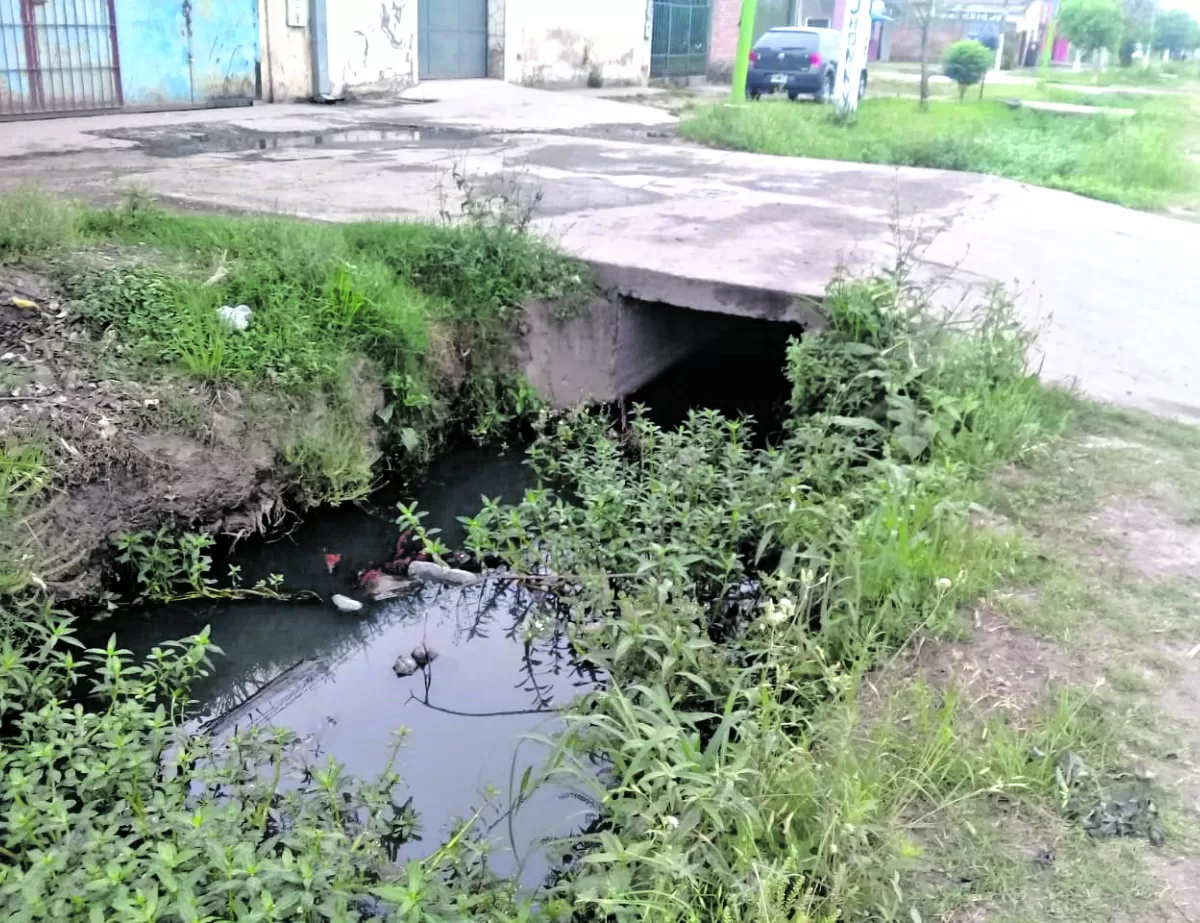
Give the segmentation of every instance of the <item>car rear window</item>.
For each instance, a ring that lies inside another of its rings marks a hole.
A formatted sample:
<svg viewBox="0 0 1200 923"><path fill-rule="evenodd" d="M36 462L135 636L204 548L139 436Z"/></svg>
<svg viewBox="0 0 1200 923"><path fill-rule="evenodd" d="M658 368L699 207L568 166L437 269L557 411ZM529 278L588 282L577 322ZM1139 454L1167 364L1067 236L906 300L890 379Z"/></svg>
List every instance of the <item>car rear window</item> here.
<svg viewBox="0 0 1200 923"><path fill-rule="evenodd" d="M796 31L784 31L768 31L759 39L756 48L765 49L811 52L817 51L819 47L819 36L816 32Z"/></svg>

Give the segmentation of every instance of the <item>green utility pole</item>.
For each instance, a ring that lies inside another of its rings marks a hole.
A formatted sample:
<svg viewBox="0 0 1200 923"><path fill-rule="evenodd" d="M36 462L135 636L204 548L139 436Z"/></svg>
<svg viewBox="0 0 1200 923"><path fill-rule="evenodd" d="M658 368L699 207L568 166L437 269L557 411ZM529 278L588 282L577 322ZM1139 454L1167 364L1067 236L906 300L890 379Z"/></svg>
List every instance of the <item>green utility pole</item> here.
<svg viewBox="0 0 1200 923"><path fill-rule="evenodd" d="M750 52L754 41L754 28L757 0L742 0L741 16L739 28L739 38L734 66L731 99L732 104L744 104Z"/></svg>

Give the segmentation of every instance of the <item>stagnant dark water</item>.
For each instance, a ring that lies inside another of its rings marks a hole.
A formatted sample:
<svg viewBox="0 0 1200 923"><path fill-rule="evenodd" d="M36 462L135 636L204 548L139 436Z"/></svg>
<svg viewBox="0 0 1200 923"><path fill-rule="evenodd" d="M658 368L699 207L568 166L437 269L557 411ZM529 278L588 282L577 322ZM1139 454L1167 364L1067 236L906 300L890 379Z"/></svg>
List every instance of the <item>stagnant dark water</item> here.
<svg viewBox="0 0 1200 923"><path fill-rule="evenodd" d="M215 672L192 691L215 734L256 721L275 723L310 737L322 754L331 754L357 776L373 776L383 768L396 728L410 729L397 768L405 786L398 799L410 796L421 821L422 841L408 845L402 856L422 855L442 843L457 821L483 802L486 787L500 790L496 805L483 816L494 828L497 872L511 875L523 859L523 879L534 884L549 868L539 840L569 833L587 823L586 806L561 790L541 789L515 812L511 832L504 814L526 768L544 760L547 748L523 738L554 733L562 726L552 709L565 704L596 679L573 663L561 636L527 643L525 617L531 602L520 589L489 584L460 588L423 586L400 598L368 605L356 615L337 612L328 602L297 604L266 602L166 606L120 617L102 626L117 633L119 644L141 653L157 642L193 634L208 624L224 655L214 659ZM381 505L369 510L352 507L319 511L284 538L241 545L232 555L248 583L274 572L285 575L288 589L313 589L327 600L334 592L361 598L352 583L354 572L391 557L398 531L393 507ZM439 526L451 548L462 538L457 518L478 513L481 495L516 501L532 478L520 455L465 451L443 457L415 495L428 526ZM393 674L393 661L421 642L440 653L426 673L402 679ZM343 555L334 574L326 572L324 552Z"/></svg>

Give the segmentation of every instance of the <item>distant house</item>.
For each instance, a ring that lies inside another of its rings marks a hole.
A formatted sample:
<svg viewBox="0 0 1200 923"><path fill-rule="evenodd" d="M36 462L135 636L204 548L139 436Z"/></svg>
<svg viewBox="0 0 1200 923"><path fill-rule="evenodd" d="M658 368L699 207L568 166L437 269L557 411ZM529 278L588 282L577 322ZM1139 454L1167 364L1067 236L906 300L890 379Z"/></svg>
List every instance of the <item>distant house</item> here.
<svg viewBox="0 0 1200 923"><path fill-rule="evenodd" d="M930 30L929 59L937 63L949 44L962 39L976 39L997 50L997 66L1006 68L1035 65L1040 59L1041 50L1054 9L1054 0L976 0L972 2L942 4ZM907 4L891 2L888 9L895 21L880 51L881 60L908 62L919 61L921 26L919 18L910 12ZM1061 39L1054 45L1053 60L1065 64L1069 43Z"/></svg>

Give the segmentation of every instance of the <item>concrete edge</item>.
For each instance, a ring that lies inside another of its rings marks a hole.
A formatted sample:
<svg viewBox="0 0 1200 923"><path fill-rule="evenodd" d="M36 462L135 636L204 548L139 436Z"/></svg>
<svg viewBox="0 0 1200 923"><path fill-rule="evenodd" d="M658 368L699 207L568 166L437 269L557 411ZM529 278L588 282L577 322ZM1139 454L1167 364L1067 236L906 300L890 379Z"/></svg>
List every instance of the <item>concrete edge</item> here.
<svg viewBox="0 0 1200 923"><path fill-rule="evenodd" d="M807 295L776 289L687 277L650 269L597 261L586 261L600 288L609 299L620 297L665 304L679 308L737 316L800 324L807 330L822 330L826 324L826 319L821 309L822 295Z"/></svg>

